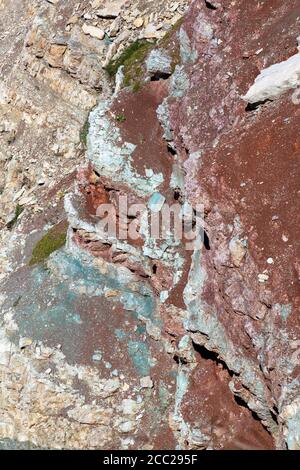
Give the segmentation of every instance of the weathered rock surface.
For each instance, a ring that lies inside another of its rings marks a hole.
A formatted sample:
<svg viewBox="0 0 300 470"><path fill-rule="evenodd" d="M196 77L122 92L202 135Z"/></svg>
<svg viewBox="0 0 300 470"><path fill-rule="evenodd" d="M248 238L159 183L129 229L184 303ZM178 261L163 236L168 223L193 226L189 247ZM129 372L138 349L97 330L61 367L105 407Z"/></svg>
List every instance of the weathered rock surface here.
<svg viewBox="0 0 300 470"><path fill-rule="evenodd" d="M0 84L0 140L1 144L0 159L0 227L4 229L18 205L32 212L38 211L37 198L41 192L55 185L59 177L69 174L84 157L87 117L91 109L95 107L100 97L107 97L110 93L110 86L107 74L103 69L103 63L107 63L138 38L144 38L144 29L133 24L137 17L142 18L144 26L153 25L156 39L162 37L183 14L187 4L186 0L177 1L176 10L171 10L175 2L169 1L164 5L155 0L145 2L144 0L107 2L64 1L30 0L22 1L2 0L0 4L1 20L0 28L1 40L0 53L1 57ZM109 11L114 8L117 24L112 19L96 15L100 6Z"/></svg>
<svg viewBox="0 0 300 470"><path fill-rule="evenodd" d="M114 2L115 9L95 0L87 10L82 3L28 2L29 17L24 9L17 27L14 19L3 33L24 38L1 46L7 59L2 71L6 73L0 95L7 118L4 129L3 159L3 221L1 257L1 319L0 336L1 412L0 435L3 447L159 449L263 449L300 447L299 322L299 192L298 137L299 105L295 104L295 78L275 84L261 80L261 71L297 56L299 2L193 1L182 24L179 20L186 2L168 2L161 21L176 26L167 33L159 22L161 4L154 2ZM143 204L159 215L166 204L204 206L202 245L187 251L185 240L178 241L170 234L161 241L150 237L147 217L123 219L117 200L126 195L130 204ZM110 94L110 84L102 65L119 56L134 38L161 38L157 45L150 43L132 63L127 61L117 72L115 92ZM131 224L138 226L137 237L113 235L107 238L99 230L99 206L110 203L114 206L116 226L128 235ZM46 184L47 172L41 172L36 180L24 181L26 155L35 160L32 171L53 167L52 184ZM76 139L90 109L86 162L83 145ZM17 221L12 201L26 209ZM92 36L93 27L106 33L103 41ZM10 1L0 3L5 13L15 11ZM70 139L61 150L62 134ZM41 103L41 87L48 101Z"/></svg>
<svg viewBox="0 0 300 470"><path fill-rule="evenodd" d="M236 4L225 2L215 10L204 8L202 2L194 2L183 28L183 57L185 64L183 71L189 83L182 99L169 99L170 120L177 151L186 171L185 189L188 198L195 204L200 200L204 200L209 248L193 255L193 262L185 292L185 299L189 313L185 326L196 343L224 363L231 377L229 386L234 395L258 416L279 447L299 448L299 423L298 419L299 373L298 341L299 335L299 279L295 265L299 252L299 240L296 234L299 223L299 167L296 160L299 156L297 126L299 109L293 102L293 87L298 84L287 76L285 81L277 81L277 100L258 107L246 106L240 97L245 95L262 69L272 66L277 70L291 57L295 57L298 36L296 19L300 13L298 1L285 5L280 2L249 3L241 1ZM248 101L257 102L265 98L273 99L275 94L271 93ZM201 383L197 391L201 397ZM266 88L274 86L265 82Z"/></svg>

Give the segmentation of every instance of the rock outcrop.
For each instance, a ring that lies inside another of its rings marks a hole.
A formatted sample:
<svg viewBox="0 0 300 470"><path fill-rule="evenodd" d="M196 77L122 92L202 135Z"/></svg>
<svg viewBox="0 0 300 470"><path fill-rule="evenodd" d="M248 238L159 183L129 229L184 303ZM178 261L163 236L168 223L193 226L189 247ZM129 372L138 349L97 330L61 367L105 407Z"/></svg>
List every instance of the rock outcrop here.
<svg viewBox="0 0 300 470"><path fill-rule="evenodd" d="M128 1L102 2L64 2L28 1L17 22L15 4L7 0L0 4L10 21L4 28L1 99L3 122L1 218L2 222L0 358L1 389L0 408L0 441L4 447L135 449L300 449L299 320L299 212L298 125L299 121L297 27L300 8L297 1L192 1L183 20L186 2L169 2L163 9L159 2ZM178 207L187 225L180 239L169 229L155 237L151 231L149 213L166 223L167 207ZM113 230L107 234L100 226L111 208ZM196 244L189 237L196 226L199 231Z"/></svg>

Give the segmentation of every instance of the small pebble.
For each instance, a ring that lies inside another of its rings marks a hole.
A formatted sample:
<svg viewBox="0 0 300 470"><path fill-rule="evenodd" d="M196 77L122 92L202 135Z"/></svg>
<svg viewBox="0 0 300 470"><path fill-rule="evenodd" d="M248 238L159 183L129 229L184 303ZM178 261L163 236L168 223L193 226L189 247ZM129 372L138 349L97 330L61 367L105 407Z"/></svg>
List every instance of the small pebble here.
<svg viewBox="0 0 300 470"><path fill-rule="evenodd" d="M269 275L265 274L259 274L258 277L258 279L260 283L264 283L269 280Z"/></svg>
<svg viewBox="0 0 300 470"><path fill-rule="evenodd" d="M150 376L147 376L140 379L140 384L142 388L153 388L153 382Z"/></svg>

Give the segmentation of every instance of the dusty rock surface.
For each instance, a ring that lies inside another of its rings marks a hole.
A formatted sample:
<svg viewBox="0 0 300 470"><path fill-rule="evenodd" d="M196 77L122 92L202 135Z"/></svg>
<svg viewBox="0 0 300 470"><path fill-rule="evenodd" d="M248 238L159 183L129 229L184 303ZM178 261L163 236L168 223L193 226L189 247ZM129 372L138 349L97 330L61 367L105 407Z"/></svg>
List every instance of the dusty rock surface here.
<svg viewBox="0 0 300 470"><path fill-rule="evenodd" d="M124 1L52 2L25 1L27 7L17 10L11 1L1 1L0 6L7 21L2 23L1 62L1 229L0 417L1 447L156 449L300 449L299 349L299 210L298 75L285 62L297 64L300 9L297 1L192 1L186 13L187 2ZM126 195L131 204L143 204L160 212L168 204L192 205L195 216L199 203L203 208L202 245L187 251L185 240L177 241L170 234L161 241L150 237L147 217L123 219L116 200ZM109 203L115 206L115 222L127 233L132 222L137 224L139 236L122 238L117 234L107 239L99 231L99 206ZM110 78L107 71L124 52L128 56L115 76ZM128 48L139 39L140 55ZM290 78L282 82L273 79L284 71Z"/></svg>
<svg viewBox="0 0 300 470"><path fill-rule="evenodd" d="M54 186L60 176L71 173L84 158L85 124L89 113L96 105L100 98L107 97L111 92L108 76L102 67L136 39L148 37L154 40L162 37L182 16L187 6L187 1L173 2L144 1L88 2L71 0L67 2L49 2L45 0L20 1L0 0L1 20L0 26L1 42L0 86L1 118L0 137L1 141L0 166L1 171L0 182L1 201L0 223L2 228L10 221L17 204L34 212L38 210L37 201L42 190ZM135 19L140 19L140 27L134 26ZM147 27L153 30L153 35L145 31ZM106 14L101 14L101 10L107 10Z"/></svg>

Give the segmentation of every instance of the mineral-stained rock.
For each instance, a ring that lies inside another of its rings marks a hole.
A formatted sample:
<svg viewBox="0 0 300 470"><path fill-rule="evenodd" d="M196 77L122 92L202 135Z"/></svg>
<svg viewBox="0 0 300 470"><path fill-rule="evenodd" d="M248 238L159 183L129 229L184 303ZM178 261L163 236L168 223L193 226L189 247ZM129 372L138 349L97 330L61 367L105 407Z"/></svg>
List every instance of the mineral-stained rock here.
<svg viewBox="0 0 300 470"><path fill-rule="evenodd" d="M63 56L67 48L68 47L64 45L54 44L55 45L51 45L45 56L45 60L53 67L62 67L63 63Z"/></svg>
<svg viewBox="0 0 300 470"><path fill-rule="evenodd" d="M155 11L146 20L140 0L131 14L121 8L125 2L82 2L33 3L28 19L24 10L19 14L24 39L9 49L5 41L0 47L5 58L0 96L2 114L0 163L6 172L0 173L1 205L7 225L1 232L0 265L0 302L1 314L0 345L1 415L0 438L4 445L80 449L250 449L299 449L299 351L300 343L299 304L299 175L299 112L293 86L297 86L297 19L300 15L299 1L192 1L184 21L175 23L175 15L158 24L154 14L160 2L150 2ZM156 237L150 232L149 214L164 218L164 209L175 205L185 217L186 229L178 239L170 229ZM102 67L124 50L136 67L136 81L129 80L124 65L117 73L114 91ZM142 37L161 37L170 30L160 42L147 44L147 53L138 55L140 42L127 51L124 42ZM108 235L101 226L109 206L114 229ZM182 11L183 2L166 2L166 12ZM144 18L144 30L124 27L136 18ZM91 27L112 33L110 38L91 34ZM140 208L134 215L119 203L125 198L128 205ZM195 226L200 230L195 244L188 237ZM5 13L13 13L17 8L7 0ZM60 236L65 246L53 244L53 234ZM38 246L42 262L31 262ZM10 35L16 34L15 23L10 19ZM36 172L34 189L28 182ZM73 171L63 179L66 167ZM32 203L32 212L22 209ZM117 27L110 27L117 16Z"/></svg>
<svg viewBox="0 0 300 470"><path fill-rule="evenodd" d="M100 40L101 40L104 38L105 34L101 29L93 26L84 24L82 29L84 33Z"/></svg>
<svg viewBox="0 0 300 470"><path fill-rule="evenodd" d="M295 161L298 151L296 127L298 108L293 103L291 87L298 82L286 75L284 85L277 79L273 88L272 75L294 61L297 35L296 25L292 19L300 15L298 2L292 2L280 10L273 11L274 2L265 2L263 9L258 5L255 13L246 1L235 5L225 2L215 10L203 6L201 2L194 2L183 28L186 34L181 34L186 76L192 75L190 85L184 94L184 99L169 99L170 126L173 130L177 153L184 162L186 173L186 189L189 200L194 204L203 199L207 212L206 221L210 249L204 249L201 255L194 253L193 265L185 292L190 319L186 324L196 343L224 361L233 377L230 387L233 393L258 415L273 436L277 446L297 448L296 411L290 423L284 410L287 404L292 404L299 393L297 379L299 372L291 342L293 338L299 337L299 283L292 265L300 244L294 235L298 218L297 185L299 174ZM275 88L278 100L259 109L244 104L241 98L249 89L253 96L248 102L257 103L265 99L273 99ZM266 309L260 320L255 320L255 316L260 310L254 299L241 305L251 292ZM281 238L283 225L290 244L290 249L285 248ZM257 84L250 88L261 69L266 69L265 80L257 80ZM218 22L221 17L233 22L229 28L223 29ZM255 86L268 91L254 97ZM251 51L248 60L242 57L245 50ZM201 158L195 161L192 155L201 151ZM284 38L280 31L284 24L287 32ZM282 142L289 142L287 150L282 150ZM201 58L206 54L212 58L206 62ZM256 34L259 39L259 49L255 40ZM272 265L267 262L268 258L274 259ZM248 17L246 28L243 18ZM238 268L239 278L234 274ZM224 301L224 292L229 298ZM201 59L201 67L196 66ZM297 74L296 68L291 72Z"/></svg>
<svg viewBox="0 0 300 470"><path fill-rule="evenodd" d="M246 250L245 246L241 240L235 238L230 241L229 248L231 256L233 263L236 267L240 267L242 261L245 255L246 251Z"/></svg>
<svg viewBox="0 0 300 470"><path fill-rule="evenodd" d="M147 71L151 76L160 78L161 76L165 77L171 75L172 71L172 61L171 57L162 50L152 50L147 60Z"/></svg>

